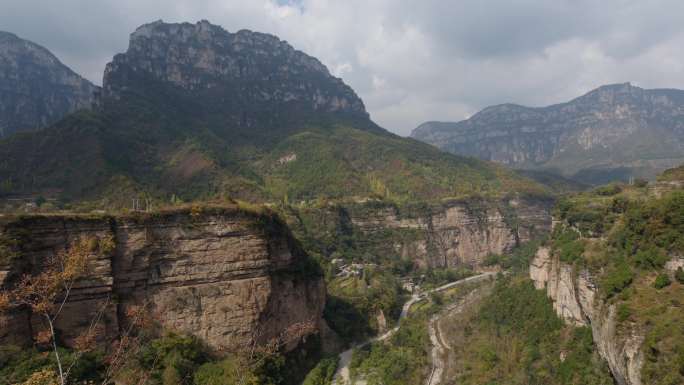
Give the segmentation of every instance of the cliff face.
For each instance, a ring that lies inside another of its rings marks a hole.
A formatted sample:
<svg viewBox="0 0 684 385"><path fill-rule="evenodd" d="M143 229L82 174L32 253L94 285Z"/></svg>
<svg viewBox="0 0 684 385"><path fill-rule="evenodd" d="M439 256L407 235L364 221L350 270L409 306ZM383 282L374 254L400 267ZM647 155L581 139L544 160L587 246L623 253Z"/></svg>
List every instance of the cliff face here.
<svg viewBox="0 0 684 385"><path fill-rule="evenodd" d="M481 266L487 255L506 253L519 244L531 240L534 236L548 231L550 227L550 218L542 206L533 206L517 207L520 211L514 214L507 214L495 206L479 207L476 212L467 204L449 204L440 209L415 218L401 218L396 211L390 209L381 211L371 216L352 218L353 223L365 233L372 233L389 229L400 230L416 230L423 235L416 239L397 242L393 246L402 256L415 258L418 264L435 267Z"/></svg>
<svg viewBox="0 0 684 385"><path fill-rule="evenodd" d="M140 27L131 34L129 47L126 53L116 55L105 69L103 88L105 97L117 97L145 79L170 83L186 91L203 93L208 92L218 97L221 93L240 94L239 100L222 99L222 107L242 112L241 116L236 116L236 123L250 124L252 119L259 119L249 113L258 111L252 106L261 105L261 113L266 105L273 113L283 108L325 112L342 112L367 118L367 114L363 103L353 90L339 79L332 76L320 61L297 50L285 42L272 35L244 30L232 33L208 22L170 24L157 21Z"/></svg>
<svg viewBox="0 0 684 385"><path fill-rule="evenodd" d="M1 229L4 237L19 237L19 257L0 265L0 283L4 289L22 274L35 270L42 260L64 248L77 237L113 238L115 246L111 253L91 258L89 274L78 282L58 320L57 329L66 343L85 328L101 312L99 327L101 341L109 341L129 322L129 310L135 306L144 306L148 313L165 328L199 336L213 348L233 347L254 341L262 343L277 336L290 326L302 322L313 322L318 331L326 331L321 315L325 301L325 286L321 277L301 270L307 256L296 245L285 227L270 218L224 209L215 209L200 213L179 212L142 217L81 218L45 217L28 218L7 224ZM40 320L24 311L15 311L0 316L0 343L28 343L42 327Z"/></svg>
<svg viewBox="0 0 684 385"><path fill-rule="evenodd" d="M32 42L21 39L10 33L0 31L0 139L18 131L42 128L52 124L66 115L79 109L90 108L98 88L75 73L63 64L48 50Z"/></svg>
<svg viewBox="0 0 684 385"><path fill-rule="evenodd" d="M455 123L447 122L426 122L415 129L411 136L447 151L493 161L519 168L546 169L586 183L603 183L614 179L626 179L630 176L653 178L660 171L684 162L684 91L663 89L647 90L626 83L601 87L567 103L538 108L532 108L510 104L488 107L467 120Z"/></svg>
<svg viewBox="0 0 684 385"><path fill-rule="evenodd" d="M335 250L343 249L346 255L371 255L381 261L384 257L395 261L399 258L412 261L421 267L457 267L461 266L480 267L488 254L503 254L518 245L548 232L551 226L548 202L517 200L504 201L455 201L432 206L410 207L401 207L373 202L337 207L325 210L324 216L311 219L304 213L299 213L309 225L307 236L329 245L336 245ZM342 239L329 239L328 234L333 234Z"/></svg>
<svg viewBox="0 0 684 385"><path fill-rule="evenodd" d="M538 251L530 266L530 276L537 289L545 289L549 297L553 302L557 314L569 323L581 326L591 326L594 341L602 357L606 360L615 379L619 385L641 385L641 370L644 360L641 348L644 338L638 330L618 331L616 320L616 306L607 304L599 297L595 278L586 270L575 272L573 266L560 262L557 257L553 257L547 247L541 247Z"/></svg>

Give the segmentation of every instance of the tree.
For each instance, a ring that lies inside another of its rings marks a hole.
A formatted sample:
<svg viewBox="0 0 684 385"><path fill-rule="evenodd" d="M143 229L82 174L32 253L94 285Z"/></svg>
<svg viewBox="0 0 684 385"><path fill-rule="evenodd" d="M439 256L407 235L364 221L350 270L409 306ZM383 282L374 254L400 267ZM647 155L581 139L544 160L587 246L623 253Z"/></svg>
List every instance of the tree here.
<svg viewBox="0 0 684 385"><path fill-rule="evenodd" d="M656 278L654 282L654 287L657 289L661 289L670 285L671 281L669 277L666 273L660 273Z"/></svg>
<svg viewBox="0 0 684 385"><path fill-rule="evenodd" d="M46 201L46 199L42 196L37 196L39 197L35 198L34 203L35 203L37 207L41 207Z"/></svg>
<svg viewBox="0 0 684 385"><path fill-rule="evenodd" d="M50 257L46 260L40 272L34 275L27 274L22 277L14 288L0 294L0 311L5 311L17 307L25 307L35 314L39 314L45 322L47 330L37 333L37 342L51 345L57 365L59 384L65 385L70 367L65 369L58 350L54 325L62 310L76 281L86 273L88 257L110 243L106 242L101 243L96 239L82 237L73 242L66 250ZM94 336L94 328L90 328L76 340L86 346Z"/></svg>
<svg viewBox="0 0 684 385"><path fill-rule="evenodd" d="M308 335L312 334L316 329L314 320L309 320L292 324L278 335L270 339L264 344L259 344L261 337L260 328L254 331L248 345L244 346L233 353L229 359L234 361L231 365L233 369L232 376L235 380L235 383L241 385L250 385L254 383L255 376L264 365L269 361L277 357L282 348L293 343L300 341Z"/></svg>

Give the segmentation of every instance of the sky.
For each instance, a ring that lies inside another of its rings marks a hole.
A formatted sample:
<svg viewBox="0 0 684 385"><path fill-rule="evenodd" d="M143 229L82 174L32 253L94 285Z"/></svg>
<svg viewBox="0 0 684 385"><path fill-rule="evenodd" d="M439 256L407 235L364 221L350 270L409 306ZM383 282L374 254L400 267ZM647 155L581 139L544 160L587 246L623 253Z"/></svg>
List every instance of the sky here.
<svg viewBox="0 0 684 385"><path fill-rule="evenodd" d="M45 46L71 68L96 84L100 84L104 67L114 54L126 51L129 35L139 25L160 19L169 22L209 20L231 32L246 29L275 34L295 47L321 60L335 76L340 77L362 97L373 120L390 131L406 136L418 125L428 120L459 121L490 105L510 102L532 106L541 106L569 100L603 84L630 82L643 88L684 88L684 0L279 0L0 0L0 28Z"/></svg>

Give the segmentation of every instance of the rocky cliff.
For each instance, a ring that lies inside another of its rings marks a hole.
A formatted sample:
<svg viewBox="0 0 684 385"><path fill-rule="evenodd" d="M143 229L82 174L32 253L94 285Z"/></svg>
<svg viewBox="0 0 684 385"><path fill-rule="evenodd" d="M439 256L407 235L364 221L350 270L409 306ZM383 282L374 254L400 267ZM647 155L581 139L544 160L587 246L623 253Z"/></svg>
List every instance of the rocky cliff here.
<svg viewBox="0 0 684 385"><path fill-rule="evenodd" d="M684 91L669 89L646 90L627 83L603 86L569 102L545 107L533 108L510 104L488 107L466 120L457 123L443 122L426 122L415 129L410 136L450 152L498 162L512 167L553 171L582 182L594 184L604 183L614 179L626 179L631 176L651 178L664 169L676 166L684 161Z"/></svg>
<svg viewBox="0 0 684 385"><path fill-rule="evenodd" d="M129 309L140 305L164 328L199 336L213 348L231 348L254 341L262 343L276 337L290 326L301 322L312 322L317 332L328 330L321 317L325 300L325 286L319 272L307 264L307 257L289 234L289 230L275 218L267 214L256 214L232 208L209 208L202 211L180 211L147 215L90 218L84 217L41 216L6 220L0 231L3 239L14 239L15 256L0 260L0 284L4 290L11 286L20 275L36 271L44 259L68 246L73 240L83 236L100 239L113 239L114 246L111 252L92 256L89 261L89 272L74 288L57 322L58 333L67 344L101 313L99 320L100 341L108 341L116 337L129 321ZM18 310L0 316L0 343L25 344L30 342L43 327L39 320L27 312Z"/></svg>
<svg viewBox="0 0 684 385"><path fill-rule="evenodd" d="M187 91L217 95L223 93L240 94L240 99L221 99L223 109L234 110L236 122L243 125L255 124L259 119L257 112L263 113L266 104L272 112L298 111L303 110L311 112L336 112L368 117L363 103L353 90L339 79L332 76L320 61L295 49L287 43L272 35L244 30L232 33L208 22L171 24L159 21L138 27L131 35L128 49L125 53L116 55L106 68L103 82L104 96L117 98L143 79L170 83Z"/></svg>
<svg viewBox="0 0 684 385"><path fill-rule="evenodd" d="M586 270L577 271L572 265L561 263L558 258L553 256L547 247L540 247L530 266L530 276L537 289L546 290L547 294L552 301L557 314L569 323L584 326L589 326L592 330L593 338L600 354L607 362L615 380L620 385L641 385L641 369L644 361L644 357L641 348L644 339L643 334L636 330L630 330L618 329L616 318L616 306L605 303L598 294L596 278Z"/></svg>
<svg viewBox="0 0 684 385"><path fill-rule="evenodd" d="M75 73L63 64L48 50L34 43L20 38L13 34L0 31L0 139L18 131L43 128L54 123L66 115L77 110L91 107L98 88Z"/></svg>
<svg viewBox="0 0 684 385"><path fill-rule="evenodd" d="M321 210L310 211L302 210L298 213L301 223L292 225L302 234L303 239L310 239L309 244L325 244L322 254L329 254L330 258L355 256L361 260L369 258L378 262L406 260L422 267L480 267L488 255L506 253L521 244L547 233L551 228L550 202L542 200L511 199L507 200L470 200L452 201L430 205L400 206L374 201L345 205L338 205Z"/></svg>

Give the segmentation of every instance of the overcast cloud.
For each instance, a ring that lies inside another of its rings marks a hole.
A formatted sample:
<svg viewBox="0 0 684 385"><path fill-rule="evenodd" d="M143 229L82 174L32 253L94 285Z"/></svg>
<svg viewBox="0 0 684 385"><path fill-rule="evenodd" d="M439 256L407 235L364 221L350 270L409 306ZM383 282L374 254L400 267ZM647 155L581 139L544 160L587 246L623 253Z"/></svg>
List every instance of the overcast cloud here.
<svg viewBox="0 0 684 385"><path fill-rule="evenodd" d="M104 67L114 54L125 51L130 33L141 24L159 19L169 22L208 20L232 32L242 29L273 33L299 49L319 58L335 74L341 77L361 95L374 121L386 128L404 136L425 120L460 120L489 105L510 102L529 105L544 105L568 100L602 84L630 81L645 88L684 88L684 1L678 0L372 0L298 0L0 0L0 28L45 46L72 68L95 83L100 84Z"/></svg>

